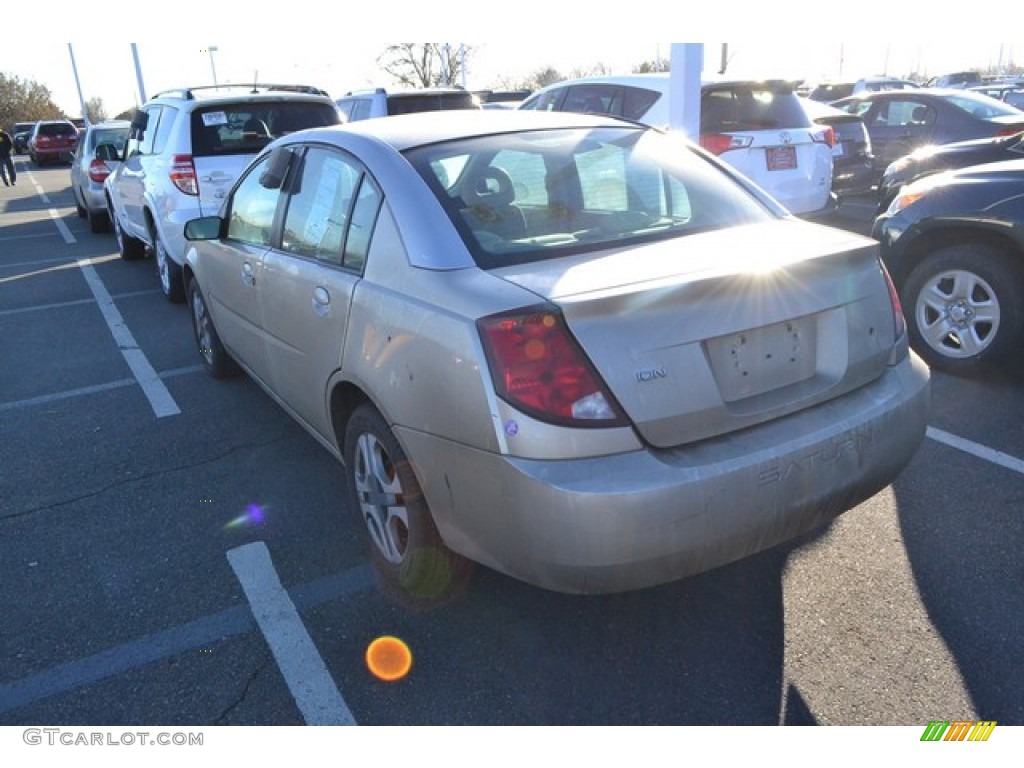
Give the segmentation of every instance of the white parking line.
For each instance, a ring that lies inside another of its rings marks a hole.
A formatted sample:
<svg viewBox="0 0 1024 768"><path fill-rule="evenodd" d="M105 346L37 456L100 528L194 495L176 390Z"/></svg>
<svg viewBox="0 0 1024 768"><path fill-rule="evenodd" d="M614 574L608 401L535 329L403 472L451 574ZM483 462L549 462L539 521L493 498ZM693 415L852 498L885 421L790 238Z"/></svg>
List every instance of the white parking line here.
<svg viewBox="0 0 1024 768"><path fill-rule="evenodd" d="M124 358L147 398L158 418L180 414L180 409L152 366L139 347L124 321L112 298L92 265L92 259L81 259L77 262L97 302L110 331Z"/></svg>
<svg viewBox="0 0 1024 768"><path fill-rule="evenodd" d="M933 427L927 427L926 434L929 438L987 461L1024 475L1024 461L1010 455Z"/></svg>
<svg viewBox="0 0 1024 768"><path fill-rule="evenodd" d="M54 222L61 235L67 244L72 244L77 243L77 240L63 221L58 211L51 207L47 209L49 215ZM44 203L50 205L51 201L37 180L29 171L25 173L31 182Z"/></svg>
<svg viewBox="0 0 1024 768"><path fill-rule="evenodd" d="M308 725L357 725L355 720L306 630L293 603L281 583L264 542L254 542L228 551L227 557L249 601L252 613L270 648L294 700Z"/></svg>

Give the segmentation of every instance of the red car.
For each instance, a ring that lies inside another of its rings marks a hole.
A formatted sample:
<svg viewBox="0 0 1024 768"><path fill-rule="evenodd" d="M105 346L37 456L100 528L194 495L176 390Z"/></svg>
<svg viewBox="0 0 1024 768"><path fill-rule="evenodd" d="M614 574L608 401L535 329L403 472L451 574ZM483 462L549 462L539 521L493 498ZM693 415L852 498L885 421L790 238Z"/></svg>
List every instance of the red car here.
<svg viewBox="0 0 1024 768"><path fill-rule="evenodd" d="M76 148L79 134L77 129L73 123L67 120L44 120L36 123L28 142L28 150L31 160L37 165L42 165L47 162L61 162L70 160Z"/></svg>

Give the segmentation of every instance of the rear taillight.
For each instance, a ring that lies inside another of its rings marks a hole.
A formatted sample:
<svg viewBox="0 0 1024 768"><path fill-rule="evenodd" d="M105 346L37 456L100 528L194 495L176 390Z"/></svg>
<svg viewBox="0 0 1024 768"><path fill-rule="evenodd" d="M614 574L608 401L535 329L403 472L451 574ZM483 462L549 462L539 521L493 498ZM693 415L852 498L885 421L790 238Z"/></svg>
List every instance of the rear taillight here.
<svg viewBox="0 0 1024 768"><path fill-rule="evenodd" d="M811 136L813 141L825 144L830 147L834 147L837 143L835 131L832 126L825 126L823 129L813 132Z"/></svg>
<svg viewBox="0 0 1024 768"><path fill-rule="evenodd" d="M493 383L498 396L525 413L545 422L580 427L603 427L624 425L628 422L582 350L570 334L560 313L553 309L536 308L518 312L491 316L477 320Z"/></svg>
<svg viewBox="0 0 1024 768"><path fill-rule="evenodd" d="M1001 129L998 133L995 134L996 137L1015 135L1021 133L1022 129L1019 125L1015 127L1009 127Z"/></svg>
<svg viewBox="0 0 1024 768"><path fill-rule="evenodd" d="M199 192L198 187L198 182L192 156L190 155L173 155L170 171L170 178L173 184L182 192L189 195L197 196Z"/></svg>
<svg viewBox="0 0 1024 768"><path fill-rule="evenodd" d="M90 163L88 171L88 176L90 180L97 183L101 183L109 176L110 172L104 161L98 159L94 159Z"/></svg>
<svg viewBox="0 0 1024 768"><path fill-rule="evenodd" d="M700 136L700 145L706 150L716 155L720 155L727 151L749 147L753 141L753 137L732 135L728 134L705 134Z"/></svg>
<svg viewBox="0 0 1024 768"><path fill-rule="evenodd" d="M884 264L879 259L879 265L885 279L889 293L892 308L894 316L894 332L896 341L900 340L906 332L906 323L902 308L901 302L897 291L889 273Z"/></svg>

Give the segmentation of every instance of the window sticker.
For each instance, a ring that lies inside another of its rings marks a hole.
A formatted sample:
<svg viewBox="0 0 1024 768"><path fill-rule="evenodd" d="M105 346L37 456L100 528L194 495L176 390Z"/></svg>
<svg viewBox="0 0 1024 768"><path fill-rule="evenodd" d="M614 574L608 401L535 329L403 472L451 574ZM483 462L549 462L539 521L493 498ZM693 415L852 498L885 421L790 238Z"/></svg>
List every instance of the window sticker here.
<svg viewBox="0 0 1024 768"><path fill-rule="evenodd" d="M208 127L215 126L226 125L228 121L226 113L222 111L202 113L203 124Z"/></svg>

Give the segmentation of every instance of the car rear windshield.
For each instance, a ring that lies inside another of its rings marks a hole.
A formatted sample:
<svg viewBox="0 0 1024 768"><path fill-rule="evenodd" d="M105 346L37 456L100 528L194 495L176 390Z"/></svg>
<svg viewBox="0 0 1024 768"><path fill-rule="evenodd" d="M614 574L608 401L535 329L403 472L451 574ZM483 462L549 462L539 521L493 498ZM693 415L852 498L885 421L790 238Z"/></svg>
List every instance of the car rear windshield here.
<svg viewBox="0 0 1024 768"><path fill-rule="evenodd" d="M13 133L18 133L30 131L32 130L35 124L31 122L21 122L19 123L15 123L13 130Z"/></svg>
<svg viewBox="0 0 1024 768"><path fill-rule="evenodd" d="M128 137L130 129L128 126L122 129L111 128L95 130L92 135L91 143L93 148L106 144L114 145L117 149L119 153L123 153Z"/></svg>
<svg viewBox="0 0 1024 768"><path fill-rule="evenodd" d="M1001 116L1021 116L1021 110L1006 103L984 95L967 92L951 95L946 97L951 104L975 117L986 119Z"/></svg>
<svg viewBox="0 0 1024 768"><path fill-rule="evenodd" d="M273 139L304 129L337 124L341 121L334 105L320 102L276 101L272 102L244 102L236 104L219 104L195 110L191 116L193 155L200 157L207 156L257 153Z"/></svg>
<svg viewBox="0 0 1024 768"><path fill-rule="evenodd" d="M388 115L394 115L457 109L479 109L479 103L471 92L440 93L393 94L388 97Z"/></svg>
<svg viewBox="0 0 1024 768"><path fill-rule="evenodd" d="M46 136L77 136L78 132L74 125L70 123L43 123L39 126L38 135Z"/></svg>
<svg viewBox="0 0 1024 768"><path fill-rule="evenodd" d="M692 150L678 137L640 128L598 128L592 129L540 130L458 140L409 150L405 155L433 190L479 266L490 268L639 243L683 237L689 234L767 220L774 215L717 164Z"/></svg>
<svg viewBox="0 0 1024 768"><path fill-rule="evenodd" d="M705 134L785 128L807 128L813 123L799 101L799 97L790 89L752 85L730 85L723 87L706 88L702 91L701 104L701 133Z"/></svg>

